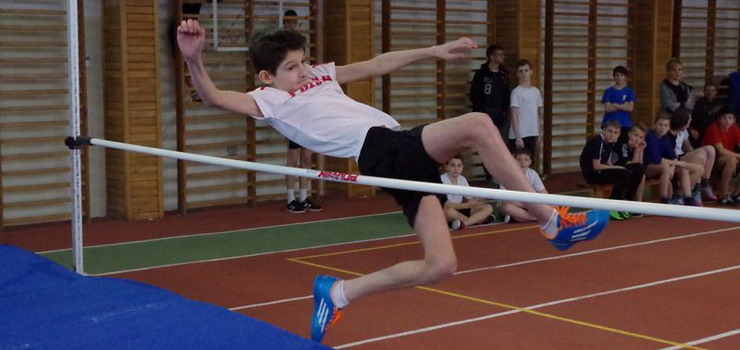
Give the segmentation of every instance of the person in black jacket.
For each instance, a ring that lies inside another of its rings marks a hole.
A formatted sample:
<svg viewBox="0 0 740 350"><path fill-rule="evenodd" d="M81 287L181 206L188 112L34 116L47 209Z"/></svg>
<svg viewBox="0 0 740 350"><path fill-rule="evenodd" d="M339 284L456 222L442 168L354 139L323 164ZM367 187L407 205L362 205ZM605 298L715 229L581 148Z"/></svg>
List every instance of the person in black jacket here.
<svg viewBox="0 0 740 350"><path fill-rule="evenodd" d="M470 90L469 97L472 104L472 112L484 112L489 115L504 140L508 139L509 123L510 84L508 72L503 65L505 56L503 48L499 45L489 45L486 51L487 61L481 65L479 69L475 71ZM492 179L488 171L484 168L486 180L490 181Z"/></svg>
<svg viewBox="0 0 740 350"><path fill-rule="evenodd" d="M638 197L637 192L644 179L644 164L626 162L616 166L612 161L612 154L615 149L615 145L619 137L621 126L618 121L609 120L600 134L591 138L584 147L579 161L583 176L588 184L614 184L610 198L618 200L634 200ZM620 220L630 217L630 213L611 211L610 215L613 219Z"/></svg>

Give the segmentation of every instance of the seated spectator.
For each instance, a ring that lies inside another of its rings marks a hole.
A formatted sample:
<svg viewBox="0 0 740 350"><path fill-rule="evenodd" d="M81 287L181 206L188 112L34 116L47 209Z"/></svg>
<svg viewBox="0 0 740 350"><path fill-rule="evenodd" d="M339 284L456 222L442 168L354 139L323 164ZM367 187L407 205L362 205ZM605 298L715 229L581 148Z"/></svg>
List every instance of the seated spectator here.
<svg viewBox="0 0 740 350"><path fill-rule="evenodd" d="M443 210L452 230L460 230L466 227L481 224L487 224L496 220L492 214L494 208L480 199L471 197L464 197L460 195L454 195L448 194ZM462 174L463 168L463 160L461 155L457 155L447 162L445 168L446 172L440 175L442 183L447 185L470 186L466 179Z"/></svg>
<svg viewBox="0 0 740 350"><path fill-rule="evenodd" d="M715 160L715 149L711 146L704 146L694 149L689 140L689 133L688 129L692 121L691 113L687 109L680 107L671 118L670 125L671 132L675 139L675 147L674 151L679 159L688 163L691 182L694 186L691 194L696 204L701 206L702 198L713 201L717 199L714 194L709 184L709 181Z"/></svg>
<svg viewBox="0 0 740 350"><path fill-rule="evenodd" d="M709 82L704 86L704 96L696 101L692 116L692 121L689 130L691 143L694 148L701 146L701 141L708 127L717 120L717 114L724 105L721 100L717 98L718 90L716 84Z"/></svg>
<svg viewBox="0 0 740 350"><path fill-rule="evenodd" d="M646 165L646 179L655 178L660 178L660 199L661 203L665 203L689 205L693 206L695 203L691 194L691 181L688 168L688 163L678 160L675 151L675 142L669 134L669 129L670 117L662 113L657 119L653 129L649 130L646 136L646 147L644 153L644 161ZM674 177L678 178L683 195L683 199L675 201L671 201L672 188L672 181Z"/></svg>
<svg viewBox="0 0 740 350"><path fill-rule="evenodd" d="M735 71L730 74L728 78L729 92L729 98L728 103L730 107L732 112L736 114L740 114L740 71Z"/></svg>
<svg viewBox="0 0 740 350"><path fill-rule="evenodd" d="M645 137L646 133L644 127L636 124L629 130L626 142L622 143L617 143L613 155L613 164L621 166L625 166L629 164L638 164L642 167L644 173L644 164L643 160L644 150L646 146ZM643 175L643 179L638 187L636 191L634 201L642 201L644 191L645 179ZM634 213L630 217L641 216L643 214Z"/></svg>
<svg viewBox="0 0 740 350"><path fill-rule="evenodd" d="M612 154L620 133L620 126L619 122L612 120L606 123L605 127L600 134L595 136L588 141L580 155L580 165L584 179L590 184L614 184L610 198L620 200L634 200L638 189L644 178L644 169L642 164L626 164L622 166L612 164ZM629 213L612 211L610 214L613 219L622 220L629 217Z"/></svg>
<svg viewBox="0 0 740 350"><path fill-rule="evenodd" d="M514 155L517 162L524 173L527 180L538 193L547 193L547 192L543 183L537 172L530 168L533 161L531 151L521 148L515 151ZM536 217L530 214L523 203L515 201L502 201L501 215L504 215L504 222L532 222L537 221ZM505 189L502 185L500 189Z"/></svg>
<svg viewBox="0 0 740 350"><path fill-rule="evenodd" d="M737 151L740 146L740 128L737 126L735 114L727 107L720 111L718 121L710 125L703 140L703 144L713 146L716 150L717 158L715 168L719 176L716 182L717 186L717 193L720 198L719 202L725 205L740 204L740 198L732 195L737 193L737 189L729 189L731 180L737 172L740 159L740 152Z"/></svg>

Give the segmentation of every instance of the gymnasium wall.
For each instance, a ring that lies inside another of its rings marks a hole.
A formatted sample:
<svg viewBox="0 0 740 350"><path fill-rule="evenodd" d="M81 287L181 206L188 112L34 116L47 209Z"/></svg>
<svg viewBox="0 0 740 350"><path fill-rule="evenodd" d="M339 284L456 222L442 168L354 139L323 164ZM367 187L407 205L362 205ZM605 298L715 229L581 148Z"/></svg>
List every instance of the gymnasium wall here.
<svg viewBox="0 0 740 350"><path fill-rule="evenodd" d="M66 0L0 1L0 46L0 163L0 227L69 219L69 155L60 140L69 133L66 53L68 40L60 28L66 28ZM576 170L578 153L587 137L597 131L603 112L600 104L601 94L611 83L611 69L618 64L627 65L635 76L654 75L654 90L663 75L661 62L640 65L634 61L639 49L650 45L634 35L636 13L648 11L641 0L542 0L534 10L541 14L540 19L523 19L539 21L538 86L550 105L551 153L547 153L551 173ZM384 15L383 0L374 0L375 52L427 46L465 36L473 37L482 45L468 59L442 64L430 60L401 70L384 79L376 78L375 104L400 120L404 127L456 116L470 110L467 95L472 72L484 61L485 46L511 33L509 25L490 22L489 17L508 3L504 0L472 1L394 0ZM177 11L175 0L157 0L159 17L160 122L163 148L278 164L285 164L285 139L265 125L243 116L225 114L200 104L184 81L186 74L173 55L170 27ZM662 0L658 17L675 9L673 19L659 18L674 37L672 52L685 62L688 82L700 93L706 79L720 82L722 77L739 67L740 2L733 0ZM164 209L169 211L236 203L251 203L282 198L285 192L282 175L257 174L164 160L162 176ZM92 137L105 135L103 95L104 29L106 25L101 0L83 2L85 66L85 126ZM242 0L221 0L221 26L224 46L240 46L254 29L277 23L279 12L273 2L249 1L250 21ZM251 89L255 83L244 53L216 53L209 50L205 55L209 71L221 87L245 91ZM100 218L108 213L105 150L93 147L86 151L85 183L86 215ZM297 0L288 4L302 16L300 29L312 43L308 54L321 62L322 43L320 17L311 15L315 0ZM482 178L478 157L469 153L467 175L473 180ZM518 53L515 46L506 48L508 67L515 85L516 77L513 65ZM199 19L210 27L211 4L203 4ZM653 113L642 107L636 118L650 120ZM638 105L652 107L656 101L638 96ZM383 36L383 18L388 18L389 36ZM553 36L548 47L548 34Z"/></svg>

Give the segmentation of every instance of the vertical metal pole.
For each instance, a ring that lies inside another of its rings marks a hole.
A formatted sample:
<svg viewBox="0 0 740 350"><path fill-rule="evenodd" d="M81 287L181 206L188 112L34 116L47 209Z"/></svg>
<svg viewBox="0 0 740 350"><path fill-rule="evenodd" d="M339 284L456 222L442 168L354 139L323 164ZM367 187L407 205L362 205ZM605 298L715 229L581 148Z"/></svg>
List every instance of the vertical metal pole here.
<svg viewBox="0 0 740 350"><path fill-rule="evenodd" d="M278 23L275 25L278 27L283 27L284 15L284 7L283 0L279 0L278 3Z"/></svg>
<svg viewBox="0 0 740 350"><path fill-rule="evenodd" d="M80 135L80 113L79 48L78 25L78 5L76 0L68 0L67 18L68 50L68 73L70 104L71 124L70 122L72 138ZM83 253L82 220L82 187L81 164L81 149L74 148L70 150L72 166L72 218L71 216L73 259L73 268L77 273L84 274Z"/></svg>
<svg viewBox="0 0 740 350"><path fill-rule="evenodd" d="M553 97L554 91L553 87L554 61L554 0L545 0L545 16L544 71L544 136L542 161L543 167L543 173L548 175L552 174L552 157L553 135L552 129L553 123Z"/></svg>
<svg viewBox="0 0 740 350"><path fill-rule="evenodd" d="M213 26L212 30L213 40L213 49L217 51L218 51L219 46L218 31L218 4L217 0L212 0L212 12L213 10L212 16L213 22L212 20Z"/></svg>

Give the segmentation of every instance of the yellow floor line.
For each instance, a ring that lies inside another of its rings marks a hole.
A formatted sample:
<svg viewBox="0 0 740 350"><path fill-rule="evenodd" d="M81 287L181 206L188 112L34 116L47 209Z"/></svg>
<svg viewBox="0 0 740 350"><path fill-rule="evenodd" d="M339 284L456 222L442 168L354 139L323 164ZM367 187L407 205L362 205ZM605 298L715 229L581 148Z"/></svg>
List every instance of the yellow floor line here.
<svg viewBox="0 0 740 350"><path fill-rule="evenodd" d="M707 349L641 334L618 329L578 320L537 311L497 302L439 289L421 286L415 288L426 291L457 298L517 311L528 314L577 325L583 326L626 336L684 348L696 350L709 350ZM289 258L288 261L354 276L363 276L363 274L351 271L301 260L302 258Z"/></svg>

